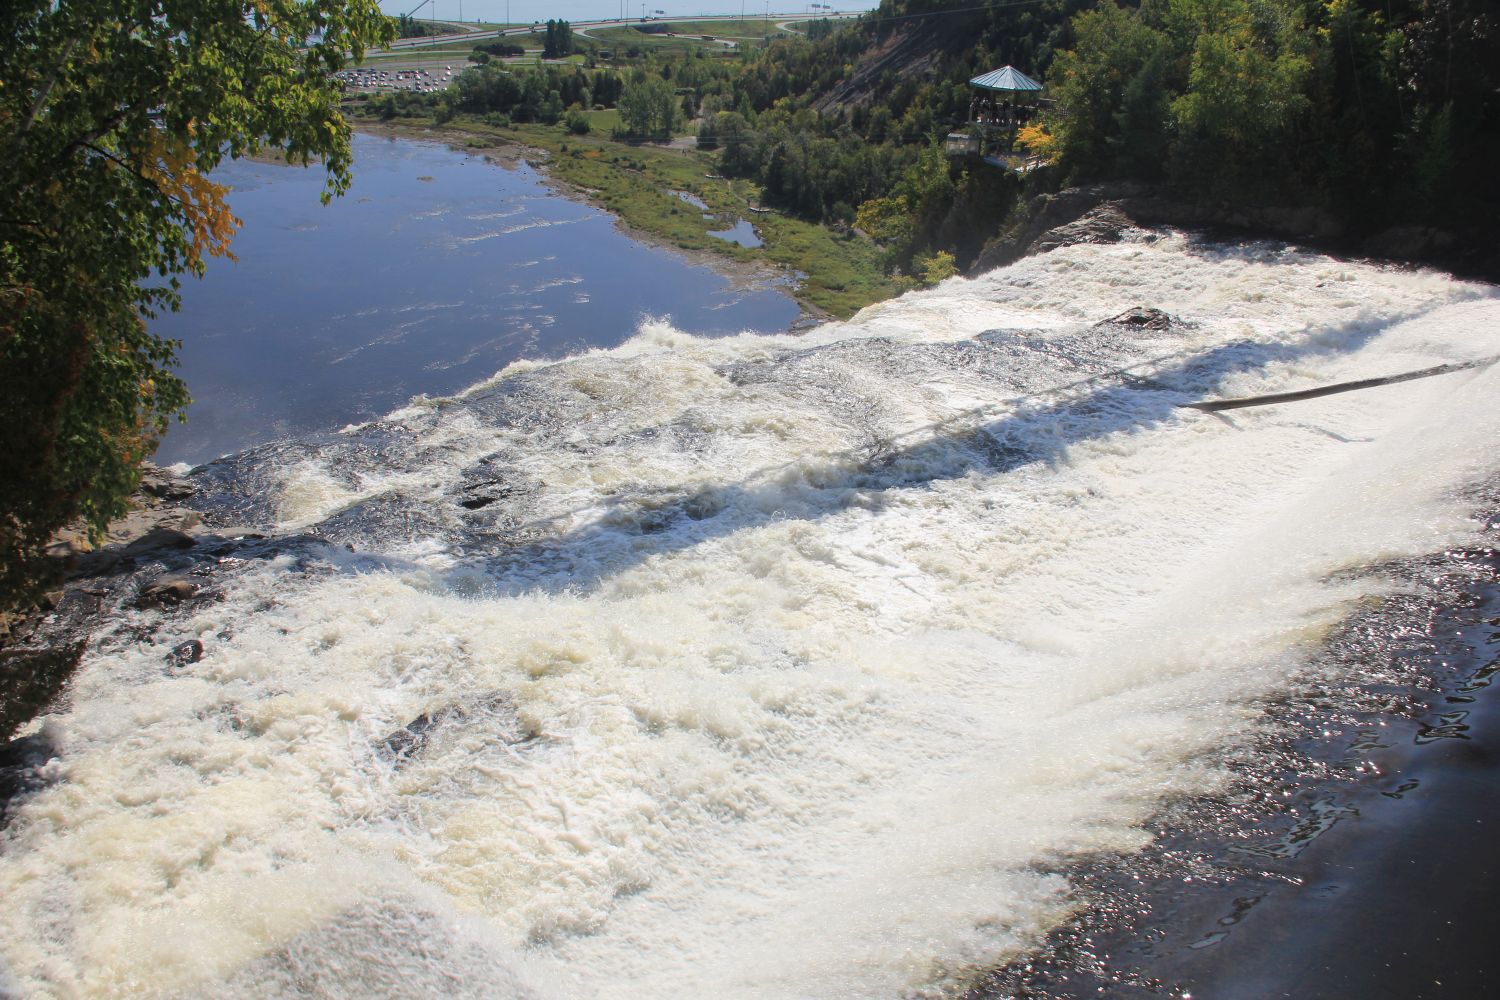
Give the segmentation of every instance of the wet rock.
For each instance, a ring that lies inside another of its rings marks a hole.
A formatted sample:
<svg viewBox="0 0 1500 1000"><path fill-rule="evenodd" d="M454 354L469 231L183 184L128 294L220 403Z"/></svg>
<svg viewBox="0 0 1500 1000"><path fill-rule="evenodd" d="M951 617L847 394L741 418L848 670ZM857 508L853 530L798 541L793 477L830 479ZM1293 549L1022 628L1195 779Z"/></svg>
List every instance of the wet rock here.
<svg viewBox="0 0 1500 1000"><path fill-rule="evenodd" d="M1081 244L1109 244L1121 242L1129 232L1138 229L1116 203L1105 203L1087 212L1075 221L1051 229L1039 235L1026 251L1027 256L1042 253L1064 247Z"/></svg>
<svg viewBox="0 0 1500 1000"><path fill-rule="evenodd" d="M86 645L85 641L63 641L43 646L0 649L0 736L8 735L42 710L62 688L80 660Z"/></svg>
<svg viewBox="0 0 1500 1000"><path fill-rule="evenodd" d="M1133 328L1139 330L1163 331L1172 328L1175 321L1167 312L1151 307L1134 307L1118 315L1096 325L1096 327L1112 326Z"/></svg>
<svg viewBox="0 0 1500 1000"><path fill-rule="evenodd" d="M159 549L186 549L197 545L195 538L184 531L169 527L157 526L125 546L124 553L135 557Z"/></svg>
<svg viewBox="0 0 1500 1000"><path fill-rule="evenodd" d="M179 644L174 647L168 655L169 666L175 669L180 669L186 666L200 661L204 652L204 646L200 640L192 639Z"/></svg>
<svg viewBox="0 0 1500 1000"><path fill-rule="evenodd" d="M0 826L3 822L13 800L45 786L47 780L42 771L45 765L57 756L56 747L44 732L9 741L0 746Z"/></svg>
<svg viewBox="0 0 1500 1000"><path fill-rule="evenodd" d="M492 476L486 476L481 478L473 478L459 487L458 505L470 510L479 510L499 501L506 499L517 492L517 486Z"/></svg>
<svg viewBox="0 0 1500 1000"><path fill-rule="evenodd" d="M141 590L136 602L139 607L169 607L178 605L192 598L198 591L198 585L187 577L176 574L168 574L159 577Z"/></svg>
<svg viewBox="0 0 1500 1000"><path fill-rule="evenodd" d="M315 525L316 536L322 543L343 546L346 542L369 549L391 540L418 537L441 537L447 525L439 510L425 499L398 491L350 505ZM277 543L285 545L291 540L282 537Z"/></svg>
<svg viewBox="0 0 1500 1000"><path fill-rule="evenodd" d="M144 468L139 489L143 492L160 500L176 502L188 499L194 495L194 489L192 484L168 471L152 465L148 465Z"/></svg>
<svg viewBox="0 0 1500 1000"><path fill-rule="evenodd" d="M378 742L375 747L378 756L399 769L424 750L440 727L485 718L484 725L494 727L499 738L512 745L530 743L535 735L525 731L515 714L511 697L500 691L469 705L450 704L424 713Z"/></svg>
<svg viewBox="0 0 1500 1000"><path fill-rule="evenodd" d="M389 735L377 744L376 751L379 756L399 767L421 751L426 745L430 737L430 731L437 726L444 716L424 713L401 729Z"/></svg>

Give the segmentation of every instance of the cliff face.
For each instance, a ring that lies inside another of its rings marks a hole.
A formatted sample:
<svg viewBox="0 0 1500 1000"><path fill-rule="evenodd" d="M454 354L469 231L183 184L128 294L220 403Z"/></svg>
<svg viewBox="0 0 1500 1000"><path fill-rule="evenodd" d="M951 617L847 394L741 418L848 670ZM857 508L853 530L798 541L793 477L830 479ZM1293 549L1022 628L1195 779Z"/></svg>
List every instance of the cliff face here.
<svg viewBox="0 0 1500 1000"><path fill-rule="evenodd" d="M821 113L864 105L880 99L891 82L909 79L928 80L943 75L952 61L974 48L976 34L984 25L983 13L972 16L955 15L899 21L881 31L873 31L871 43L855 62L853 73L814 101L813 107Z"/></svg>
<svg viewBox="0 0 1500 1000"><path fill-rule="evenodd" d="M1329 212L1310 206L1251 206L1192 200L1140 183L1118 182L1076 187L1033 197L1012 215L1008 228L988 243L968 272L972 275L1008 265L1020 258L1074 243L1116 243L1131 227L1164 225L1187 229L1226 230L1249 238L1264 237L1282 239L1341 255L1385 259L1405 264L1433 266L1464 277L1500 283L1500 245L1480 231L1457 233L1429 226L1396 226L1361 239Z"/></svg>

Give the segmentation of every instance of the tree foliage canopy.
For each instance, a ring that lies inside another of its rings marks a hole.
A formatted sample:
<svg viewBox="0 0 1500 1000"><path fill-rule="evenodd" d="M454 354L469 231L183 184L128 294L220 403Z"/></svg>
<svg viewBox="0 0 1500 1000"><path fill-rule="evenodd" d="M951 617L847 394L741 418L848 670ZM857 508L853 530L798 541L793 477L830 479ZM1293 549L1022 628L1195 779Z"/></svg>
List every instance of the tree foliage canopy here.
<svg viewBox="0 0 1500 1000"><path fill-rule="evenodd" d="M1056 57L1046 82L1059 107L1068 111L1049 120L1064 169L1079 177L1129 176L1165 179L1184 190L1240 201L1266 201L1323 206L1359 229L1408 222L1461 226L1497 212L1491 173L1500 148L1500 25L1488 0L1146 0L1128 9L1105 0L1073 21L1076 45Z"/></svg>
<svg viewBox="0 0 1500 1000"><path fill-rule="evenodd" d="M325 199L346 189L350 179L350 129L338 111L339 89L331 74L394 32L374 0L10 0L0 7L0 326L0 518L0 602L35 587L38 557L54 531L81 513L95 538L121 512L142 460L189 398L172 369L175 345L152 336L146 320L178 304L178 275L202 273L206 257L226 255L237 223L209 172L223 160L274 150L295 164L322 160L329 176Z"/></svg>
<svg viewBox="0 0 1500 1000"><path fill-rule="evenodd" d="M631 135L661 139L669 138L677 122L680 111L674 91L670 83L660 77L652 77L641 82L629 84L624 89L619 100L619 111L624 129Z"/></svg>
<svg viewBox="0 0 1500 1000"><path fill-rule="evenodd" d="M550 20L546 22L543 51L543 58L550 59L562 58L571 54L575 49L575 41L569 22L562 20Z"/></svg>

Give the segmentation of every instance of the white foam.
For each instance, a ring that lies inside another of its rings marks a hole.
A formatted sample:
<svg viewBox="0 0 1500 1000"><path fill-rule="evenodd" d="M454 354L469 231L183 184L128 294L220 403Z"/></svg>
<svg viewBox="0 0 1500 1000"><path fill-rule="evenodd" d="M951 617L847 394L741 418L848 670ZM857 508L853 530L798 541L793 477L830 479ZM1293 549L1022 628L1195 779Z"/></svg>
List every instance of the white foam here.
<svg viewBox="0 0 1500 1000"><path fill-rule="evenodd" d="M1497 373L1488 369L1215 419L1096 382L1057 394L1032 392L1081 377L1046 349L1135 304L1161 307L1184 321L1176 332L1120 334L1103 348L1161 378L1230 344L1263 349L1262 362L1206 384L1224 394L1277 391L1500 353L1500 303L1489 288L1263 247L1217 253L1172 235L1152 243L1070 248L875 307L804 336L694 338L655 320L623 348L506 370L568 416L544 448L535 429L485 426L464 403L484 389L391 415L422 433L424 465L367 479L307 462L280 471L286 527L305 526L355 500L397 494L452 508L444 493L483 457L504 453L509 475L546 486L533 500L536 558L471 564L435 536L403 548L400 568L371 572L344 556L304 577L289 558L228 577L226 598L167 631L204 640L205 658L180 677L162 673L162 647L118 643L88 657L55 728L66 778L24 804L0 855L0 951L18 983L34 995L295 995L313 980L326 996L365 996L399 982L426 994L564 997L887 997L952 995L983 968L1034 944L1075 906L1059 867L1090 852L1137 850L1143 822L1168 798L1219 787L1205 755L1256 726L1256 700L1280 689L1330 624L1379 583L1339 571L1466 541L1473 530L1454 491L1495 472ZM1015 328L1034 346L1014 355L1025 392L978 370L924 361L920 351ZM446 713L420 754L398 770L375 751L381 740L424 713ZM999 467L976 452L985 440L1021 442L1033 452Z"/></svg>

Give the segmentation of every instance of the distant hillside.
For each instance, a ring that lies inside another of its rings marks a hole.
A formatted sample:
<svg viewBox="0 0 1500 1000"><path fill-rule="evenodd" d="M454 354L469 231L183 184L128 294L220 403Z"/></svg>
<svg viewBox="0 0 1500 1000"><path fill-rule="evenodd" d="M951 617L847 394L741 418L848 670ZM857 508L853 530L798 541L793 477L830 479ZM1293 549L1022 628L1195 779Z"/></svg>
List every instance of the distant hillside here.
<svg viewBox="0 0 1500 1000"><path fill-rule="evenodd" d="M999 4L977 11L972 0L888 0L850 31L857 33L860 47L856 55L842 63L853 70L811 98L811 105L822 114L888 102L895 87L925 84L960 85L979 73L1010 63L1032 76L1044 75L1055 51L1071 44L1070 19L1074 14L1093 5L1093 0L1048 0L1025 6ZM838 47L838 39L831 39L826 48Z"/></svg>
<svg viewBox="0 0 1500 1000"><path fill-rule="evenodd" d="M873 26L862 31L868 47L856 59L852 76L839 80L831 89L813 99L813 107L821 113L865 105L881 99L888 92L891 79L929 81L946 76L955 64L968 62L973 48L976 29L983 25L986 16L981 12L952 16L925 18L896 22L879 31Z"/></svg>
<svg viewBox="0 0 1500 1000"><path fill-rule="evenodd" d="M1500 275L1492 233L1500 218L1493 164L1500 161L1500 23L1491 0L1162 0L1146 4L1100 0L1000 0L977 10L974 0L888 0L857 25L835 33L799 61L809 68L798 102L871 144L929 145L967 119L970 77L1008 63L1043 81L1053 102L1040 125L1019 140L1053 165L1025 186L1129 181L1147 184L1202 218L1271 217L1304 220L1277 231L1293 238L1318 238L1356 251L1435 261L1470 274ZM903 268L927 247L951 247L962 263L973 240L950 242L956 226L1007 196L1006 190L971 191L980 175L954 163L955 198L914 194L941 188L907 170L904 193L881 199L888 216L904 213L915 236L894 259ZM771 52L765 65L794 65Z"/></svg>

